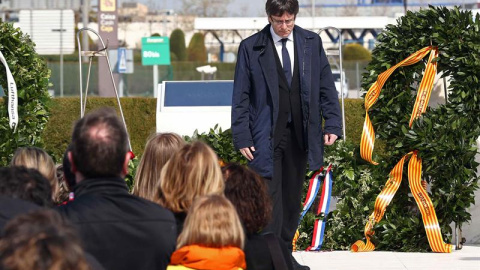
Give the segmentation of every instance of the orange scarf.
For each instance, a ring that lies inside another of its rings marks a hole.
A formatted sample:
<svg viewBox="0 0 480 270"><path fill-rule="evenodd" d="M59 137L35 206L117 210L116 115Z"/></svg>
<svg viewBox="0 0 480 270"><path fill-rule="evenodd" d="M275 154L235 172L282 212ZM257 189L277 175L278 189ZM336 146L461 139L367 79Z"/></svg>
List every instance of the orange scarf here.
<svg viewBox="0 0 480 270"><path fill-rule="evenodd" d="M195 245L188 245L190 246L185 246L175 251L172 255L170 265L182 265L190 268L202 270L236 270L240 268L244 269L246 268L245 255L241 249L236 247L230 247L214 248Z"/></svg>

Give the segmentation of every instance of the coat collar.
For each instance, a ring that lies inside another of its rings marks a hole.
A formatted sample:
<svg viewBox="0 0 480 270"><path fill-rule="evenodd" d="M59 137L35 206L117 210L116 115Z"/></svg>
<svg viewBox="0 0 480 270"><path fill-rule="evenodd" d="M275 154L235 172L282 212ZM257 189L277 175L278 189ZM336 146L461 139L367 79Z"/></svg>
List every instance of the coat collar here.
<svg viewBox="0 0 480 270"><path fill-rule="evenodd" d="M114 193L128 193L128 188L124 179L120 177L106 177L104 178L99 178L85 179L80 182L74 186L75 199L84 194L97 193L107 194Z"/></svg>

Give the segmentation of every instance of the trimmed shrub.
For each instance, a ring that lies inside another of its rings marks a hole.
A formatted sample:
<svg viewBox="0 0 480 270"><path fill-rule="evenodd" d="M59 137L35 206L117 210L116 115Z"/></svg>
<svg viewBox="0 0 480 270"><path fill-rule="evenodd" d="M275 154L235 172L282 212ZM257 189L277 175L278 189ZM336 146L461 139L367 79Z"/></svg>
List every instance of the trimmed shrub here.
<svg viewBox="0 0 480 270"><path fill-rule="evenodd" d="M176 29L172 31L170 38L170 49L171 53L176 55L176 61L186 61L187 59L187 53L185 40L185 36L184 32L180 29Z"/></svg>
<svg viewBox="0 0 480 270"><path fill-rule="evenodd" d="M188 46L187 55L188 53L188 61L206 62L207 60L207 51L205 46L204 35L203 33L195 33L192 37Z"/></svg>
<svg viewBox="0 0 480 270"><path fill-rule="evenodd" d="M369 61L372 59L371 52L367 49L361 45L356 43L349 43L351 44L346 44L343 48L342 52L344 61L345 60L364 60Z"/></svg>

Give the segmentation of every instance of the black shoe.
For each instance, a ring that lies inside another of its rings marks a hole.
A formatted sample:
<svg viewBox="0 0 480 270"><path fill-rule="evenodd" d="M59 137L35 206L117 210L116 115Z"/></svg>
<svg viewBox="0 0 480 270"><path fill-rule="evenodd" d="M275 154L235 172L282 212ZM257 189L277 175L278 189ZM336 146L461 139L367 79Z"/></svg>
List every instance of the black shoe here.
<svg viewBox="0 0 480 270"><path fill-rule="evenodd" d="M310 268L308 266L299 264L296 260L292 254L291 256L291 260L293 265L293 269L298 270L310 270Z"/></svg>

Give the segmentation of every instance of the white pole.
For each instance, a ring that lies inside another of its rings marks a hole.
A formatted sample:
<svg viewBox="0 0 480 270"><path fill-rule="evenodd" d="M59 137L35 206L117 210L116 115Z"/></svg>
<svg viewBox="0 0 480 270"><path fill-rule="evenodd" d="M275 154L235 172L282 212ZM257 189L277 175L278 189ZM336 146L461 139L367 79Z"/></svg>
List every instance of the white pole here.
<svg viewBox="0 0 480 270"><path fill-rule="evenodd" d="M89 19L89 10L90 10L89 6L90 4L90 0L83 0L82 13L82 18L83 28L84 28L88 27ZM88 51L89 49L88 35L86 32L83 36L82 34L82 47L83 49ZM88 60L88 57L83 57L83 61L85 64Z"/></svg>
<svg viewBox="0 0 480 270"><path fill-rule="evenodd" d="M315 29L315 0L312 0L312 8L311 6L312 10L312 30Z"/></svg>
<svg viewBox="0 0 480 270"><path fill-rule="evenodd" d="M163 10L163 36L166 37L167 35L167 22L166 24L167 16L167 12L169 12L165 10L164 12Z"/></svg>
<svg viewBox="0 0 480 270"><path fill-rule="evenodd" d="M312 0L312 17L315 17L315 0Z"/></svg>
<svg viewBox="0 0 480 270"><path fill-rule="evenodd" d="M153 80L154 92L153 94L155 98L157 98L157 94L158 80L158 65L154 65L153 68Z"/></svg>
<svg viewBox="0 0 480 270"><path fill-rule="evenodd" d="M120 74L119 87L119 95L120 97L124 97L124 74L122 74L124 73Z"/></svg>
<svg viewBox="0 0 480 270"><path fill-rule="evenodd" d="M64 79L63 62L64 58L63 51L63 13L64 9L60 10L60 34L60 96L63 97L64 93Z"/></svg>

